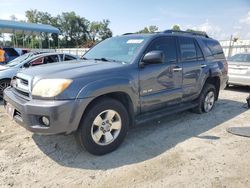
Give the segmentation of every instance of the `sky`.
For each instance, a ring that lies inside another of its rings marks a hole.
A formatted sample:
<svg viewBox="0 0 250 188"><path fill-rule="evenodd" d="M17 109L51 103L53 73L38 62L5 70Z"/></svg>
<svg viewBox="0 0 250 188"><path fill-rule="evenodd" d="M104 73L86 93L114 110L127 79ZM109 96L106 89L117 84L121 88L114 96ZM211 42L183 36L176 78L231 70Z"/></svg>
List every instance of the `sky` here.
<svg viewBox="0 0 250 188"><path fill-rule="evenodd" d="M156 25L160 31L170 29L173 25L178 24L184 30L188 28L205 31L211 36L219 40L227 40L232 35L241 39L250 39L250 0L166 0L85 0L44 0L40 1L30 0L1 0L1 4L0 19L10 19L10 15L15 15L18 19L23 20L25 19L25 11L31 9L36 9L40 11L45 11L55 16L64 12L74 11L79 15L91 21L100 21L104 19L109 19L111 22L110 27L114 35L118 35L130 32L135 32L142 29L147 26Z"/></svg>

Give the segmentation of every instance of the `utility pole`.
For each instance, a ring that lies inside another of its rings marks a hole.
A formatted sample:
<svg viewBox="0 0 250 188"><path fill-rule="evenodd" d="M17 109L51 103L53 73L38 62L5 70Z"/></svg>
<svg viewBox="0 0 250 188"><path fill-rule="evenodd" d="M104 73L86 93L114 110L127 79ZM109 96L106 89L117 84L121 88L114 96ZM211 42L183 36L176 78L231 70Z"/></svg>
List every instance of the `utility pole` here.
<svg viewBox="0 0 250 188"><path fill-rule="evenodd" d="M232 44L231 44L233 40L233 35L231 35L230 38L229 47L228 54L228 58L231 57Z"/></svg>

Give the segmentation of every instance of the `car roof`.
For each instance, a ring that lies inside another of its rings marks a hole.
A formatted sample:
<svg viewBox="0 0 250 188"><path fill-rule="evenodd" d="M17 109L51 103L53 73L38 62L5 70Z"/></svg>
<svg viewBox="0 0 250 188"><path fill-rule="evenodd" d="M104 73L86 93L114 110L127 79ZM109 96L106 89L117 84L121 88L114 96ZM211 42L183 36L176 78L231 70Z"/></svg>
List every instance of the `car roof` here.
<svg viewBox="0 0 250 188"><path fill-rule="evenodd" d="M39 52L41 53L37 52L39 53L33 56L32 57L32 58L43 57L53 55L67 55L77 58L77 56L71 54L59 52Z"/></svg>
<svg viewBox="0 0 250 188"><path fill-rule="evenodd" d="M181 33L175 32L172 33L168 32L156 32L152 33L126 33L121 36L131 36L135 37L136 36L140 36L144 37L147 36L151 37L162 36L168 36L183 37L200 38L210 40L214 40L213 38L209 37L205 34L204 35L200 34L198 34L190 32L179 32Z"/></svg>

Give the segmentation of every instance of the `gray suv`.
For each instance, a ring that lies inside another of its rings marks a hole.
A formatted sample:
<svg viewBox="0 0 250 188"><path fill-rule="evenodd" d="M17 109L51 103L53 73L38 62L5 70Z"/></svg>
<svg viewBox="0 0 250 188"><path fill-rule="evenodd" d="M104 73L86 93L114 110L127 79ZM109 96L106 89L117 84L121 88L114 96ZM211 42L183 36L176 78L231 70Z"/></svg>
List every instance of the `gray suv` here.
<svg viewBox="0 0 250 188"><path fill-rule="evenodd" d="M4 91L4 105L10 117L30 131L41 134L57 134L62 133L67 134L74 133L77 140L86 150L95 155L101 155L115 150L123 141L130 126L141 123L173 113L189 109L199 113L206 113L212 110L218 97L220 88L224 88L228 80L227 71L227 62L221 47L217 41L202 34L168 30L160 33L150 34L128 34L107 39L95 46L86 53L81 61L47 66L36 67L21 71L12 81L11 86Z"/></svg>

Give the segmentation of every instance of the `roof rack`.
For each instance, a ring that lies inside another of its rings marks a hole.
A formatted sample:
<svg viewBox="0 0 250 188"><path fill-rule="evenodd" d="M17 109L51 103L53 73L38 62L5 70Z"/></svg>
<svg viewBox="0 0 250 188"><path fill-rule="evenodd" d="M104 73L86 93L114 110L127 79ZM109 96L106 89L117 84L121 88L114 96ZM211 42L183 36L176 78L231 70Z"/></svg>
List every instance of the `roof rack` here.
<svg viewBox="0 0 250 188"><path fill-rule="evenodd" d="M202 36L208 38L210 37L205 33L207 32L202 32L190 31L186 31L172 30L166 30L164 31L163 32L163 33L167 33L174 34L175 33L186 34L198 36Z"/></svg>
<svg viewBox="0 0 250 188"><path fill-rule="evenodd" d="M134 34L136 33L125 33L122 35L129 35Z"/></svg>

